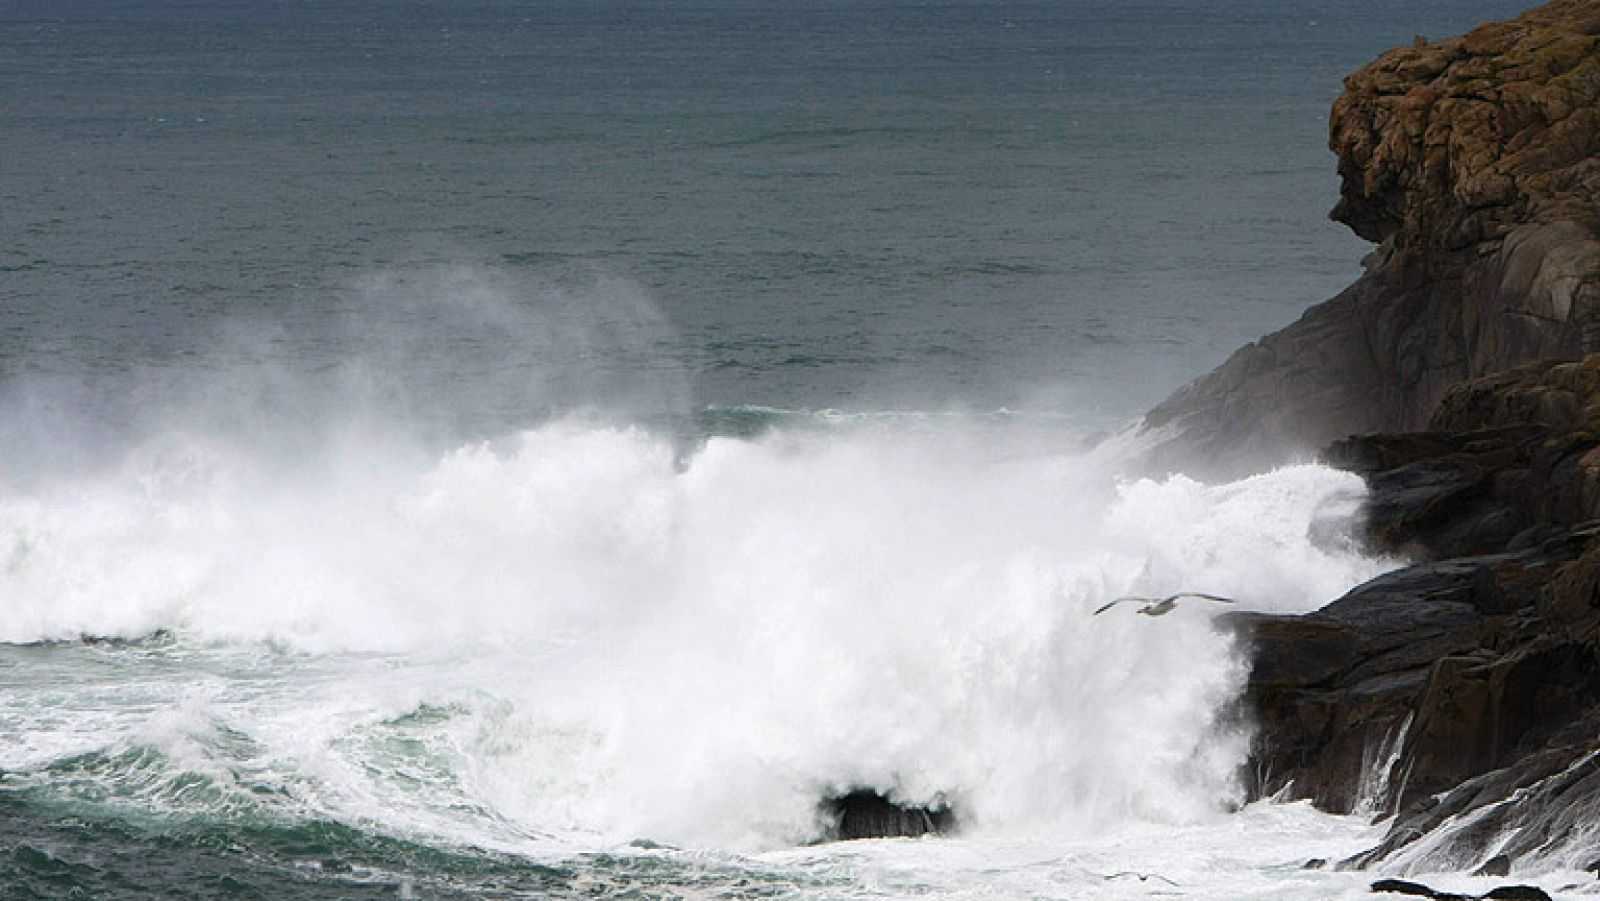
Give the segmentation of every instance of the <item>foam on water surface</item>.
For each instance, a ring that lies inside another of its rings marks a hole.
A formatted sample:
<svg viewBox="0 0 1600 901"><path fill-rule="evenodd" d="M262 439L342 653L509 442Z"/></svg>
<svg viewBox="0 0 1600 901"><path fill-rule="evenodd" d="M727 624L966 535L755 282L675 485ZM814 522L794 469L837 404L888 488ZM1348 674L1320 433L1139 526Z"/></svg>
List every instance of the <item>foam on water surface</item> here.
<svg viewBox="0 0 1600 901"><path fill-rule="evenodd" d="M1228 714L1245 674L1239 650L1203 609L1182 608L1161 620L1096 607L1119 595L1204 590L1261 610L1308 610L1385 567L1335 540L1314 540L1313 521L1347 515L1361 488L1356 477L1313 466L1291 467L1231 485L1209 486L1184 478L1118 480L1116 452L1066 453L962 422L918 429L857 423L746 439L713 437L688 454L650 431L567 419L498 442L464 445L421 469L387 466L383 455L270 478L247 455L171 442L98 476L0 501L4 640L16 643L168 633L166 645L94 646L73 653L108 658L103 675L53 687L49 706L31 691L6 696L20 738L0 767L34 769L73 752L154 748L182 770L257 771L296 801L338 818L507 848L530 836L659 841L700 847L781 848L816 836L816 800L828 792L871 786L909 804L948 796L974 836L1092 836L1130 824L1203 822L1239 799L1235 775L1248 735ZM244 765L219 735L236 736L250 748Z"/></svg>

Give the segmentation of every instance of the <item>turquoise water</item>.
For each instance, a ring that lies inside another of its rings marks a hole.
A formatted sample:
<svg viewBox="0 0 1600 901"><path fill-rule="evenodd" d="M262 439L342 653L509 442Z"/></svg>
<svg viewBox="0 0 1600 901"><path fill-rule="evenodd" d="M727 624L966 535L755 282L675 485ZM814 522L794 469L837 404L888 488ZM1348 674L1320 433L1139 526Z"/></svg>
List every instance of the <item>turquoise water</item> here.
<svg viewBox="0 0 1600 901"><path fill-rule="evenodd" d="M622 2L38 3L0 2L0 895L8 897L1143 897L1176 883L1195 897L1355 897L1364 881L1298 865L1362 847L1368 824L1278 804L1236 809L1245 734L1226 715L1243 677L1238 650L1196 610L1153 623L1088 613L1115 595L1204 588L1261 610L1308 610L1390 564L1311 537L1310 522L1347 514L1360 485L1320 467L1292 468L1231 486L1125 478L1119 441L1088 441L1355 277L1364 245L1324 218L1337 193L1325 117L1344 73L1418 32L1437 37L1516 9L1500 2ZM957 801L968 827L950 840L817 847L816 799L851 786Z"/></svg>

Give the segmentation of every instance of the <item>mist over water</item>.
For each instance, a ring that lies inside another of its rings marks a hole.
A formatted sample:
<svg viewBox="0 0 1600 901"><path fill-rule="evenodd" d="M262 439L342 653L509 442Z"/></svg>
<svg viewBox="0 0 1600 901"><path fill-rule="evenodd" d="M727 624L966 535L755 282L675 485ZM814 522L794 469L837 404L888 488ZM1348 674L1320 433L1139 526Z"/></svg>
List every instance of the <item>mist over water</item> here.
<svg viewBox="0 0 1600 901"><path fill-rule="evenodd" d="M107 368L75 367L60 372L18 375L0 384L0 436L10 453L2 480L37 480L115 464L131 448L159 455L168 444L230 446L288 472L320 466L339 453L366 454L365 441L382 441L381 458L408 449L435 454L465 439L493 437L530 423L576 411L692 429L691 379L670 348L675 332L643 289L629 281L597 274L560 283L489 267L459 265L406 272L379 272L351 279L312 311L290 319L263 310L210 321L178 357L107 361Z"/></svg>

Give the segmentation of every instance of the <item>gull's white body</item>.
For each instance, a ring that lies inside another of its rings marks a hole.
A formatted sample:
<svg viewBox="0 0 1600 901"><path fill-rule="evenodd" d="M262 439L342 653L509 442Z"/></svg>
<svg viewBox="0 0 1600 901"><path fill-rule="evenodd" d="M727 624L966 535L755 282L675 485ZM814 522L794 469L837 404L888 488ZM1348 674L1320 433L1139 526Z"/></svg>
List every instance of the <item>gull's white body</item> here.
<svg viewBox="0 0 1600 901"><path fill-rule="evenodd" d="M1195 598L1224 603L1234 603L1233 599L1208 594L1193 592L1182 592L1162 598L1152 598L1133 596L1120 597L1096 609L1093 615L1097 615L1121 603L1132 602L1144 604L1135 612L1153 617L1163 615L1175 609L1178 601L1187 598Z"/></svg>

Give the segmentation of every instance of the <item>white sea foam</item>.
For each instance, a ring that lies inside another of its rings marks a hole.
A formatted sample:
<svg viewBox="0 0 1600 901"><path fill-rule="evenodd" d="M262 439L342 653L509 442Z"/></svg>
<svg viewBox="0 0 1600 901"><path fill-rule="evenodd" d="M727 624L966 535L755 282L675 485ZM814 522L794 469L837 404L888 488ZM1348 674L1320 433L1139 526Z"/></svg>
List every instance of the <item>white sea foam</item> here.
<svg viewBox="0 0 1600 901"><path fill-rule="evenodd" d="M1199 590L1237 598L1244 609L1309 610L1387 565L1354 552L1322 521L1344 514L1362 490L1358 478L1316 466L1292 467L1219 487L1181 477L1118 482L1112 453L1064 454L1008 439L1006 429L861 424L748 439L714 438L689 455L646 430L569 420L454 451L415 471L376 451L310 472L272 474L230 449L171 438L107 474L0 501L0 640L12 642L172 631L183 641L272 646L336 663L337 680L302 662L215 697L210 713L315 786L316 802L340 816L397 823L481 843L491 836L582 834L728 847L780 846L816 836L815 801L826 792L869 785L910 803L952 800L973 835L1090 836L1136 824L1203 822L1239 799L1235 776L1248 737L1225 714L1245 675L1239 650L1199 604L1158 619L1096 607L1121 594ZM386 780L382 751L397 729L418 732L438 776L427 793ZM424 726L395 726L426 703L446 712Z"/></svg>

